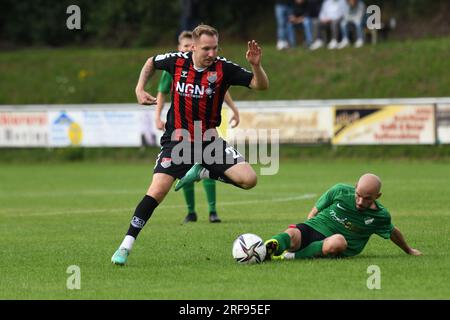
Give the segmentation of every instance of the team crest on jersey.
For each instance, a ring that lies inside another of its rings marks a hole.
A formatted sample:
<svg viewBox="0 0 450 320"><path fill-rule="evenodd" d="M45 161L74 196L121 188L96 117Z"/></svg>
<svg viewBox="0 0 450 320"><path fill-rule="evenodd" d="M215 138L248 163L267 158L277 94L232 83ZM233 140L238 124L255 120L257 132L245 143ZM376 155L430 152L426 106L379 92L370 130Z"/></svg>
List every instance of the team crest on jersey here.
<svg viewBox="0 0 450 320"><path fill-rule="evenodd" d="M167 168L171 166L171 162L172 160L173 159L169 158L164 157L164 159L163 157L161 161L161 165L163 168Z"/></svg>
<svg viewBox="0 0 450 320"><path fill-rule="evenodd" d="M207 74L207 78L208 82L213 83L215 83L217 79L217 72L213 71L209 71Z"/></svg>
<svg viewBox="0 0 450 320"><path fill-rule="evenodd" d="M372 224L374 220L374 218L366 218L364 221L366 225Z"/></svg>

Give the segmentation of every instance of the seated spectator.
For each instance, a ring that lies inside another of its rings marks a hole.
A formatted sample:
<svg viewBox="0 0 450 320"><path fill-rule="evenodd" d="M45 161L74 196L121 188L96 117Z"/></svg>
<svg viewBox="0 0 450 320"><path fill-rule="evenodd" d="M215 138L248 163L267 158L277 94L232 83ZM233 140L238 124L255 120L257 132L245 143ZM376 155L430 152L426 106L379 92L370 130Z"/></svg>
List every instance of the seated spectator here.
<svg viewBox="0 0 450 320"><path fill-rule="evenodd" d="M320 10L322 4L322 0L295 0L293 10L293 14L289 17L289 21L291 22L295 29L297 27L303 27L304 33L305 45L309 48L313 42L316 37L316 35L313 36L313 29L318 29L313 26L318 24L318 18Z"/></svg>
<svg viewBox="0 0 450 320"><path fill-rule="evenodd" d="M318 37L316 41L311 45L310 49L315 50L322 47L324 45L324 41L322 35L327 29L331 29L331 39L328 45L328 49L336 49L338 45L339 30L341 21L343 19L345 12L346 4L345 0L324 0L319 16L319 30L317 31Z"/></svg>
<svg viewBox="0 0 450 320"><path fill-rule="evenodd" d="M347 6L345 14L343 19L341 22L341 27L342 39L338 46L338 50L347 47L350 43L349 39L349 35L350 27L354 26L356 34L354 46L358 48L362 47L364 43L364 20L366 8L365 4L360 0L347 0Z"/></svg>
<svg viewBox="0 0 450 320"><path fill-rule="evenodd" d="M289 16L292 15L292 10L293 0L275 0L275 14L277 26L277 44L276 46L278 50L289 49L287 48L295 46L295 35L293 27L291 23L289 23Z"/></svg>
<svg viewBox="0 0 450 320"><path fill-rule="evenodd" d="M309 32L312 34L311 43L309 46L310 50L312 44L315 39L318 39L319 21L319 15L322 7L323 1L324 0L307 0L306 5L306 12L304 26L305 24L305 29L308 28Z"/></svg>
<svg viewBox="0 0 450 320"><path fill-rule="evenodd" d="M308 43L308 39L310 42L312 37L311 33L307 34L307 29L304 25L306 13L306 1L308 0L295 0L294 2L293 11L291 15L289 17L289 21L292 25L294 29L304 26L304 31L306 44L309 46L312 43ZM293 39L296 39L295 35Z"/></svg>

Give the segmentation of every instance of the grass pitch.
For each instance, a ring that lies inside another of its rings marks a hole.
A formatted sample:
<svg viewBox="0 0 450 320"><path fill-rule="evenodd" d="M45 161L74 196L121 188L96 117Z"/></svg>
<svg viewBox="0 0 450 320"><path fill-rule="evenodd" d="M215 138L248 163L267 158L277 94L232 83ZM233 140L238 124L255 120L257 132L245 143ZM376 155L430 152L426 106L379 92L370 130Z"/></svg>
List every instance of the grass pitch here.
<svg viewBox="0 0 450 320"><path fill-rule="evenodd" d="M153 159L148 164L120 162L116 164L92 162L53 164L0 164L0 232L1 236L0 299L296 299L450 299L449 242L450 210L448 206L450 191L449 162L413 161L310 160L306 161L283 160L276 176L260 176L257 188L247 191L218 183L218 212L223 221L220 225L208 223L205 195L201 185L196 186L198 222L186 225L181 224L186 212L182 192L171 192L156 211L136 242L127 267L112 266L109 259L123 238L135 207L144 194L151 179ZM231 257L232 242L239 234L252 232L265 239L285 229L289 224L303 221L318 197L335 182L353 183L366 170L379 174L384 183L381 201L391 212L394 224L403 232L409 244L425 253L420 257L408 256L390 241L374 236L360 256L339 260L303 260L265 263L258 265L238 265ZM66 271L70 265L79 266L81 271L81 290L68 290L66 285L69 275ZM379 265L381 272L381 290L368 290L366 283L370 275L366 272L370 265Z"/></svg>

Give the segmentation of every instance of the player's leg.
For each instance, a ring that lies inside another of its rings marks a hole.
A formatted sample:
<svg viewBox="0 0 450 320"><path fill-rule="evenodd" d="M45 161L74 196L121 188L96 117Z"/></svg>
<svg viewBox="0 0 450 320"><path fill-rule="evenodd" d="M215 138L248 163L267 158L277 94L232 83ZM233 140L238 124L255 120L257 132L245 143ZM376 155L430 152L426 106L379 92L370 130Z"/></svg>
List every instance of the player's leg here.
<svg viewBox="0 0 450 320"><path fill-rule="evenodd" d="M278 257L282 259L307 258L312 257L321 256L323 243L326 238L324 235L306 224L301 223L296 225L290 225L286 231L273 237L265 242L267 253L266 259L273 259Z"/></svg>
<svg viewBox="0 0 450 320"><path fill-rule="evenodd" d="M163 173L154 173L151 184L146 194L137 206L129 226L127 233L118 250L114 254L111 260L114 264L122 265L126 263L129 254L138 235L147 222L150 218L157 206L161 203L173 184L174 177Z"/></svg>
<svg viewBox="0 0 450 320"><path fill-rule="evenodd" d="M270 240L265 241L266 251L266 255L265 260L270 260L277 256L279 256L284 252L291 249L295 249L301 241L301 235L299 229L292 229L290 228L285 231L274 236Z"/></svg>
<svg viewBox="0 0 450 320"><path fill-rule="evenodd" d="M211 179L204 179L203 182L204 189L205 189L209 212L209 221L213 223L220 223L221 221L217 214L216 205L216 184L215 180Z"/></svg>
<svg viewBox="0 0 450 320"><path fill-rule="evenodd" d="M247 190L252 188L256 186L257 182L257 176L251 165L246 162L241 162L224 171L224 175L231 181L229 182L243 189Z"/></svg>
<svg viewBox="0 0 450 320"><path fill-rule="evenodd" d="M184 176L190 166L181 164L177 165L172 162L171 154L174 144L169 143L165 143L162 147L160 152L157 158L151 183L146 194L136 208L127 233L119 248L115 253L111 259L114 264L122 265L126 263L128 256L137 237L137 236L151 216L156 207L161 203L171 187L175 179L176 178Z"/></svg>
<svg viewBox="0 0 450 320"><path fill-rule="evenodd" d="M340 234L335 234L331 236L326 238L323 242L322 252L324 256L337 256L344 252L347 248L347 242L344 236Z"/></svg>
<svg viewBox="0 0 450 320"><path fill-rule="evenodd" d="M180 189L187 183L198 181L202 179L212 179L235 185L236 186L245 189L251 189L257 184L257 175L251 166L247 163L242 155L233 147L229 145L223 139L219 139L213 143L219 148L222 148L221 153L223 157L220 161L209 164L206 163L202 164L196 163L176 185L175 190L176 191Z"/></svg>
<svg viewBox="0 0 450 320"><path fill-rule="evenodd" d="M295 225L291 225L287 230L274 236L265 242L266 250L266 260L271 260L276 256L280 256L283 252L288 251L295 251L299 249L301 245L302 235L299 229Z"/></svg>
<svg viewBox="0 0 450 320"><path fill-rule="evenodd" d="M340 234L336 234L321 240L313 241L303 248L295 252L289 252L284 254L284 259L300 259L304 258L327 257L336 257L346 250L347 246L346 238Z"/></svg>
<svg viewBox="0 0 450 320"><path fill-rule="evenodd" d="M185 199L187 205L188 213L184 220L184 223L192 222L196 222L197 220L197 215L195 209L195 195L194 182L186 184L183 188L183 191Z"/></svg>

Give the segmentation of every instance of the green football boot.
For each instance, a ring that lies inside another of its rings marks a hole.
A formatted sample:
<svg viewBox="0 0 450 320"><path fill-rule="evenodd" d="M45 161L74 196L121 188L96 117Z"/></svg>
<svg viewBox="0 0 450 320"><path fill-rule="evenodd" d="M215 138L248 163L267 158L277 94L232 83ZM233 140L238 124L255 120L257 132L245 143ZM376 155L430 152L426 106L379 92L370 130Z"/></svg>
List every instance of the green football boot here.
<svg viewBox="0 0 450 320"><path fill-rule="evenodd" d="M177 191L187 184L199 181L200 177L199 178L200 173L203 168L199 163L195 163L192 167L185 175L185 176L178 181L175 187L175 191Z"/></svg>
<svg viewBox="0 0 450 320"><path fill-rule="evenodd" d="M119 248L113 255L111 259L111 262L116 265L121 265L121 266L125 265L126 262L130 252L128 249L121 247L123 248Z"/></svg>

